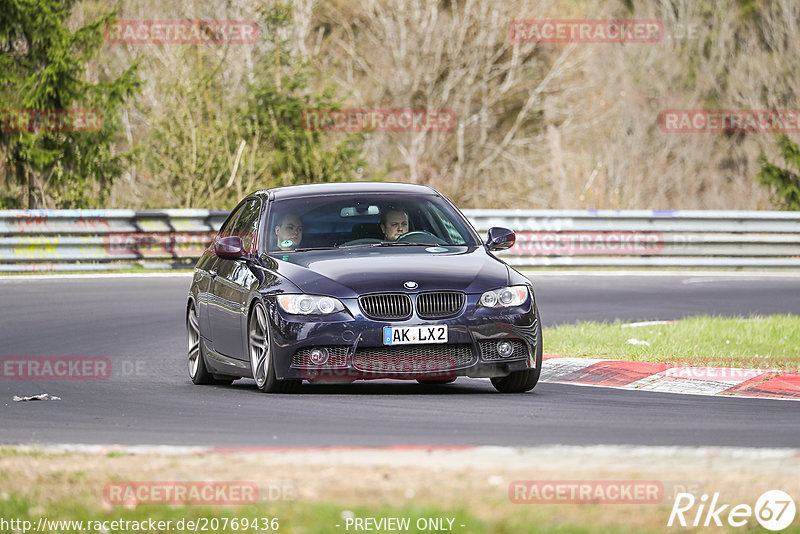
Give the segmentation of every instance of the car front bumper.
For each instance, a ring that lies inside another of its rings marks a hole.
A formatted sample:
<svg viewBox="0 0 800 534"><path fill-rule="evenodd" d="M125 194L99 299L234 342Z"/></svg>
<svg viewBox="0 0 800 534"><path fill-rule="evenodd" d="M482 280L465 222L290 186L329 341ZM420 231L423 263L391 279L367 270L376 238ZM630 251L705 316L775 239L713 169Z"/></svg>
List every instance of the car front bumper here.
<svg viewBox="0 0 800 534"><path fill-rule="evenodd" d="M405 321L377 321L364 316L356 299L341 299L347 310L328 316L300 316L287 314L278 308L274 299L265 299L272 324L272 338L273 364L277 378L331 382L386 378L412 380L451 380L459 376L478 377L502 377L516 371L537 368L539 320L532 298L519 307L503 310L490 309L476 306L479 295L468 295L463 311L456 316L437 320L421 319L415 315ZM431 326L443 324L448 326L448 339L446 343L384 345L383 330L385 326ZM505 358L497 352L497 343L506 340L513 346L513 353ZM328 358L323 364L312 363L312 351L323 351Z"/></svg>

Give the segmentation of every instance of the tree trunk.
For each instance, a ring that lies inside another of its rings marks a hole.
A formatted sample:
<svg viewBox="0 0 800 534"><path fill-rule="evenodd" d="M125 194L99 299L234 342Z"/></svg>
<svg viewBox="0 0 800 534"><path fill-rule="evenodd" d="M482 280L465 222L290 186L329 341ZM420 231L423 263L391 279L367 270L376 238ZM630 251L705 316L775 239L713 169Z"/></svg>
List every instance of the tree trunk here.
<svg viewBox="0 0 800 534"><path fill-rule="evenodd" d="M34 173L30 172L29 171L21 160L17 160L17 176L21 183L27 182L28 195L28 209L35 209L36 205L35 197L34 193L35 189L34 184Z"/></svg>
<svg viewBox="0 0 800 534"><path fill-rule="evenodd" d="M36 206L34 192L35 187L33 174L26 167L24 159L21 158L17 150L13 150L12 157L15 177L18 184L27 184L27 209L35 209Z"/></svg>

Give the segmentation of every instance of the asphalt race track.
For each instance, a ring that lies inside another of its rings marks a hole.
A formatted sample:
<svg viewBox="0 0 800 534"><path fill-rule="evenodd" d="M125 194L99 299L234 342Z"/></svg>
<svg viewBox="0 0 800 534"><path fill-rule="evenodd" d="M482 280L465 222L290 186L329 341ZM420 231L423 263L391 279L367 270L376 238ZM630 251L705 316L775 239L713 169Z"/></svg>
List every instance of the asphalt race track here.
<svg viewBox="0 0 800 534"><path fill-rule="evenodd" d="M693 273L620 275L612 272L590 274L533 273L528 276L533 280L544 324L548 326L579 321L648 320L670 320L696 314L731 316L743 316L758 314L800 313L800 274L744 274L731 273L713 274Z"/></svg>
<svg viewBox="0 0 800 534"><path fill-rule="evenodd" d="M109 379L60 381L0 379L0 443L160 444L235 447L435 445L486 445L605 444L774 447L799 446L800 411L795 401L708 397L541 383L529 395L498 395L487 380L463 379L446 386L421 386L415 383L383 381L339 386L323 385L305 386L299 395L265 395L246 379L228 387L192 386L185 369L184 306L190 278L186 275L158 277L0 278L0 358L57 356L109 358L112 371ZM800 312L800 275L735 275L691 273L613 275L609 273L531 273L545 325L584 320L627 320L672 319L698 313L733 315ZM62 397L62 401L12 403L12 397L46 393Z"/></svg>

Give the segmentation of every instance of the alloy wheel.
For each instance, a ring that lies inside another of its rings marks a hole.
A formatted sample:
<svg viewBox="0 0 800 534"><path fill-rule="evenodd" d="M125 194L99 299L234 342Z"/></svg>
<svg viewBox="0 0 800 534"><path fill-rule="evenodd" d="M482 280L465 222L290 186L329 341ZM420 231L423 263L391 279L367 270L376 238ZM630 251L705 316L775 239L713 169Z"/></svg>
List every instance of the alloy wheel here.
<svg viewBox="0 0 800 534"><path fill-rule="evenodd" d="M256 385L260 388L263 388L269 374L270 357L269 350L269 332L266 313L263 304L257 303L254 308L250 318L248 333L251 368Z"/></svg>
<svg viewBox="0 0 800 534"><path fill-rule="evenodd" d="M187 318L187 340L188 368L189 374L192 379L196 379L200 363L200 337L198 316L195 304L191 301Z"/></svg>

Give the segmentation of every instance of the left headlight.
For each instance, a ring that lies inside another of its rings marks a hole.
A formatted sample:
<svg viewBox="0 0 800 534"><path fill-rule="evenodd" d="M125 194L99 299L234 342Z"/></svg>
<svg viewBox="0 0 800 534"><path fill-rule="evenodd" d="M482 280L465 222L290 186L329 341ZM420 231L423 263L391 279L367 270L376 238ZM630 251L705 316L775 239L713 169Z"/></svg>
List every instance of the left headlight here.
<svg viewBox="0 0 800 534"><path fill-rule="evenodd" d="M344 310L344 305L336 298L325 296L319 296L303 294L284 294L277 297L278 304L283 311L290 314L303 315L324 315L342 311Z"/></svg>
<svg viewBox="0 0 800 534"><path fill-rule="evenodd" d="M483 293L480 299L480 305L489 308L504 308L520 306L527 300L529 293L528 286L524 285L512 286L504 287L493 290L487 291Z"/></svg>

